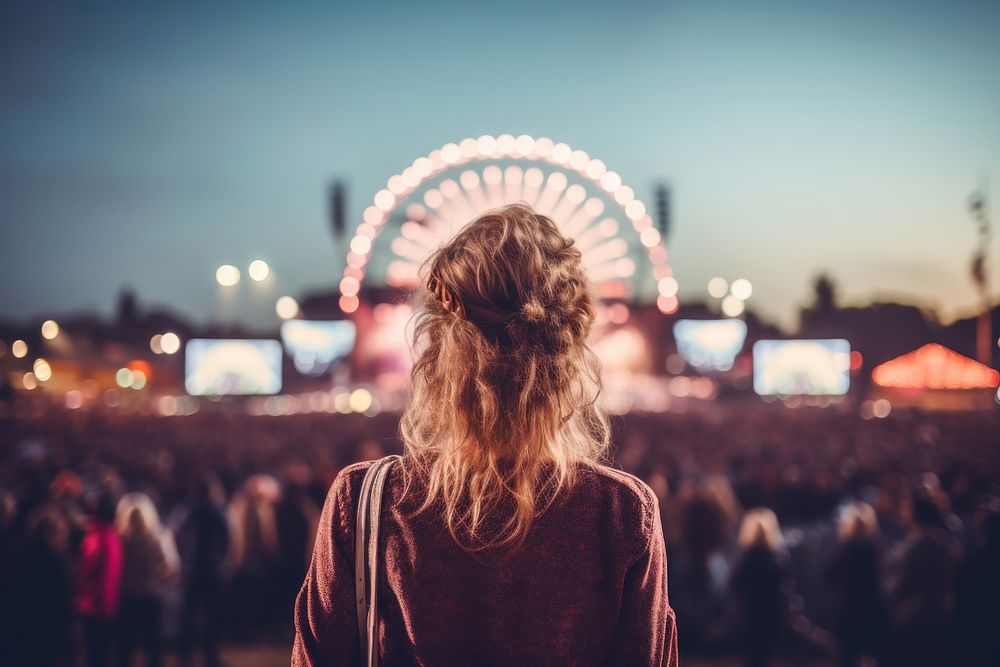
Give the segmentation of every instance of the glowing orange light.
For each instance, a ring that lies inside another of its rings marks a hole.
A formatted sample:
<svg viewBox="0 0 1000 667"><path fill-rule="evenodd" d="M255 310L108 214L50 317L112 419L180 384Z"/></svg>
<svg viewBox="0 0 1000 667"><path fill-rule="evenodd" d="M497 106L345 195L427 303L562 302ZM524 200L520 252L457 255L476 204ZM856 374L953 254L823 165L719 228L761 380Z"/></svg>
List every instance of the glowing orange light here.
<svg viewBox="0 0 1000 667"><path fill-rule="evenodd" d="M1000 372L985 365L938 344L927 344L909 353L902 355L879 366L873 371L872 379L878 386L911 389L963 389L992 388L1000 385Z"/></svg>

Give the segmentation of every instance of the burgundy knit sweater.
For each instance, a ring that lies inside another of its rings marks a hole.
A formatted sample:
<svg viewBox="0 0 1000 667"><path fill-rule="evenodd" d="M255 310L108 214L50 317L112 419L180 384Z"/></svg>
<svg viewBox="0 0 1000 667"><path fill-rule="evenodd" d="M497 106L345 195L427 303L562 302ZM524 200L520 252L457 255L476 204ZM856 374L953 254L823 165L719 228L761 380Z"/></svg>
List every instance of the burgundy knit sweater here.
<svg viewBox="0 0 1000 667"><path fill-rule="evenodd" d="M380 638L382 665L518 665L553 664L678 665L675 615L668 603L666 557L657 500L650 488L638 478L606 467L581 469L575 486L534 521L522 550L506 557L468 554L453 541L439 512L432 508L414 517L407 517L425 496L411 488L403 502L403 476L398 462L387 479L381 526L383 541ZM336 478L325 501L311 564L294 608L296 632L291 663L295 667L360 663L354 586L354 521L361 483L370 461L347 466Z"/></svg>

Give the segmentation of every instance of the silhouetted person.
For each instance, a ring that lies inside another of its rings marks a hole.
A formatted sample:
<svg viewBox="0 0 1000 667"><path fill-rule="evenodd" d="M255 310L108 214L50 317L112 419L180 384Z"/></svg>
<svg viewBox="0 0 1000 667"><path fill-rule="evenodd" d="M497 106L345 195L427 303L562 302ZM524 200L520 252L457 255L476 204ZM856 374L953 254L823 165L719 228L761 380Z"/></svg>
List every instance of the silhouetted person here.
<svg viewBox="0 0 1000 667"><path fill-rule="evenodd" d="M846 666L857 665L862 655L872 656L884 665L886 638L888 634L888 613L880 590L879 569L879 555L875 540L877 526L875 512L870 505L860 503L850 508L838 525L839 543L826 575L834 606L835 628L842 664Z"/></svg>
<svg viewBox="0 0 1000 667"><path fill-rule="evenodd" d="M122 667L129 667L132 663L133 652L138 646L145 650L149 667L159 667L162 663L163 588L180 567L170 531L161 526L158 514L150 498L144 494L130 493L123 497L118 506L118 529L121 536L123 555L122 593L120 617L121 641L120 651Z"/></svg>
<svg viewBox="0 0 1000 667"><path fill-rule="evenodd" d="M26 543L17 560L12 602L16 610L16 620L12 628L17 634L19 651L11 664L29 666L61 666L69 664L72 613L71 600L73 591L69 560L66 553L69 531L63 515L54 506L41 506L32 512L27 521Z"/></svg>
<svg viewBox="0 0 1000 667"><path fill-rule="evenodd" d="M102 667L109 664L115 621L118 613L122 564L121 543L114 523L116 506L114 499L109 494L102 494L98 499L93 516L81 542L77 568L77 591L74 601L76 611L83 618L87 660L87 664L93 667Z"/></svg>
<svg viewBox="0 0 1000 667"><path fill-rule="evenodd" d="M784 606L782 590L784 570L778 551L781 544L781 534L775 514L770 509L758 508L748 512L740 527L739 542L741 551L730 582L738 613L740 637L747 665L751 667L762 667L769 664L777 646L784 619Z"/></svg>
<svg viewBox="0 0 1000 667"><path fill-rule="evenodd" d="M1000 511L991 508L985 520L986 543L982 548L970 555L958 572L956 587L957 595L955 625L957 632L956 642L963 660L962 664L972 667L983 667L1000 665Z"/></svg>
<svg viewBox="0 0 1000 667"><path fill-rule="evenodd" d="M229 530L226 518L221 508L222 493L220 485L214 475L209 474L199 480L195 489L194 500L183 519L177 534L177 541L181 562L184 597L180 643L180 652L184 664L189 664L197 643L200 643L205 653L207 664L211 667L219 664L219 628L221 612L220 600L229 548Z"/></svg>
<svg viewBox="0 0 1000 667"><path fill-rule="evenodd" d="M953 607L953 580L957 554L954 539L941 527L941 511L931 498L923 494L915 494L913 501L913 523L906 541L892 558L889 597L892 621L896 634L896 660L903 665L918 667L923 665L934 666L949 664L948 635Z"/></svg>

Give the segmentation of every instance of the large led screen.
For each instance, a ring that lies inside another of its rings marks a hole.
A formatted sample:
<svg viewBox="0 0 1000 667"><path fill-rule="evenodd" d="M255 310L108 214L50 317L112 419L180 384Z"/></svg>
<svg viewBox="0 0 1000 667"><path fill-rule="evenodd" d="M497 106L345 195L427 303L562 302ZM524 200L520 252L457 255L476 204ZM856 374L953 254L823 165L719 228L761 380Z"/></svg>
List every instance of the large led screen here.
<svg viewBox="0 0 1000 667"><path fill-rule="evenodd" d="M687 363L702 372L720 372L730 370L734 363L736 356L743 347L747 333L747 326L742 320L734 319L710 320L694 320L682 319L675 323L673 329L678 352Z"/></svg>
<svg viewBox="0 0 1000 667"><path fill-rule="evenodd" d="M801 395L843 395L848 391L850 380L850 343L843 339L819 339L815 340L760 340L753 345L754 389L757 394L782 396Z"/></svg>
<svg viewBox="0 0 1000 667"><path fill-rule="evenodd" d="M292 319L284 322L281 327L282 340L294 363L296 370L306 375L319 376L330 370L332 366L345 357L352 351L355 342L356 330L354 323L348 320L319 321Z"/></svg>
<svg viewBox="0 0 1000 667"><path fill-rule="evenodd" d="M192 339L187 342L185 353L185 386L190 395L232 395L277 394L282 388L282 348L280 342L274 340L210 339Z"/></svg>

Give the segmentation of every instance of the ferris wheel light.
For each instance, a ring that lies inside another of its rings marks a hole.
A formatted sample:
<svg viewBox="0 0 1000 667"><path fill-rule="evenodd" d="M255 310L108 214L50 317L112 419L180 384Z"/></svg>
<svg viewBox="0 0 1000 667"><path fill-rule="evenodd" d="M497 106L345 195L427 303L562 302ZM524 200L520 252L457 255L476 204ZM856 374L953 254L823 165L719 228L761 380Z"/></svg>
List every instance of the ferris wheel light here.
<svg viewBox="0 0 1000 667"><path fill-rule="evenodd" d="M635 221L639 220L645 215L646 211L645 205L640 200L633 200L625 206L625 211L630 220Z"/></svg>
<svg viewBox="0 0 1000 667"><path fill-rule="evenodd" d="M407 167L402 174L402 180L407 189L417 187L421 181L421 177L417 172L415 168L411 167Z"/></svg>
<svg viewBox="0 0 1000 667"><path fill-rule="evenodd" d="M582 186L578 184L574 184L567 189L565 195L566 200L575 205L582 204L586 197L586 189Z"/></svg>
<svg viewBox="0 0 1000 667"><path fill-rule="evenodd" d="M617 203L622 206L627 206L635 197L634 191L628 185L624 185L615 190L614 198Z"/></svg>
<svg viewBox="0 0 1000 667"><path fill-rule="evenodd" d="M425 192L424 197L424 201L427 206L432 209L437 209L443 204L444 198L438 189L430 189Z"/></svg>
<svg viewBox="0 0 1000 667"><path fill-rule="evenodd" d="M561 142L553 145L551 152L551 157L554 162L558 164L565 164L570 160L572 153L572 149L566 144Z"/></svg>
<svg viewBox="0 0 1000 667"><path fill-rule="evenodd" d="M355 236L352 240L350 246L353 252L359 255L366 255L371 248L371 240L363 236Z"/></svg>
<svg viewBox="0 0 1000 667"><path fill-rule="evenodd" d="M471 190L479 186L480 182L479 174L472 170L465 170L460 176L460 182L463 188L467 190Z"/></svg>
<svg viewBox="0 0 1000 667"><path fill-rule="evenodd" d="M509 165L504 171L503 176L503 180L508 183L514 185L519 185L523 181L524 173L520 166L514 165Z"/></svg>
<svg viewBox="0 0 1000 667"><path fill-rule="evenodd" d="M458 145L453 143L447 143L441 149L441 157L446 165L451 165L457 163L460 158L461 160L461 151Z"/></svg>
<svg viewBox="0 0 1000 667"><path fill-rule="evenodd" d="M595 180L601 178L606 173L607 169L605 163L598 159L591 159L587 164L585 170L588 177Z"/></svg>
<svg viewBox="0 0 1000 667"><path fill-rule="evenodd" d="M420 221L427 217L427 213L426 208L422 205L418 203L413 203L408 206L406 210L406 215L409 220Z"/></svg>
<svg viewBox="0 0 1000 667"><path fill-rule="evenodd" d="M622 186L620 175L613 171L606 171L601 178L600 183L601 187L606 191L610 193L616 192Z"/></svg>
<svg viewBox="0 0 1000 667"><path fill-rule="evenodd" d="M640 234L640 240L643 246L650 248L656 246L660 241L660 234L655 228L650 227L643 230Z"/></svg>
<svg viewBox="0 0 1000 667"><path fill-rule="evenodd" d="M502 182L503 178L503 172L497 165L492 165L484 169L482 178L485 183L489 185L496 185Z"/></svg>
<svg viewBox="0 0 1000 667"><path fill-rule="evenodd" d="M524 184L530 187L540 187L544 179L544 174L540 168L532 167L525 171L524 176Z"/></svg>
<svg viewBox="0 0 1000 667"><path fill-rule="evenodd" d="M515 151L522 156L529 156L535 148L535 141L530 135L519 135L515 141Z"/></svg>
<svg viewBox="0 0 1000 667"><path fill-rule="evenodd" d="M365 223L373 226L377 226L381 224L385 217L385 212L374 206L368 206L363 213L363 219Z"/></svg>
<svg viewBox="0 0 1000 667"><path fill-rule="evenodd" d="M493 137L489 135L482 135L477 141L477 149L480 155L487 157L492 155L497 148L497 140Z"/></svg>
<svg viewBox="0 0 1000 667"><path fill-rule="evenodd" d="M670 315L674 313L678 310L679 304L676 297L667 297L660 295L657 299L657 308L664 314Z"/></svg>
<svg viewBox="0 0 1000 667"><path fill-rule="evenodd" d="M472 138L465 138L459 143L459 147L462 158L470 159L476 156L478 152L478 145L476 140Z"/></svg>
<svg viewBox="0 0 1000 667"><path fill-rule="evenodd" d="M387 189L384 189L377 192L373 199L373 203L377 208L387 212L393 207L396 201L395 195Z"/></svg>
<svg viewBox="0 0 1000 667"><path fill-rule="evenodd" d="M387 189L394 195L399 195L406 191L406 185L401 175L396 174L390 177L387 182Z"/></svg>
<svg viewBox="0 0 1000 667"><path fill-rule="evenodd" d="M339 304L342 311L349 314L355 312L359 306L359 300L357 296L347 296L345 295L340 297Z"/></svg>
<svg viewBox="0 0 1000 667"><path fill-rule="evenodd" d="M347 276L340 281L340 289L341 293L347 296L353 296L357 295L360 289L360 284L358 279L351 276Z"/></svg>
<svg viewBox="0 0 1000 667"><path fill-rule="evenodd" d="M615 262L615 271L618 276L622 278L627 278L633 275L635 271L635 262L630 258L625 257L620 259Z"/></svg>
<svg viewBox="0 0 1000 667"><path fill-rule="evenodd" d="M550 216L562 231L577 241L591 279L598 283L607 282L616 294L622 291L621 279L637 273L635 259L628 257L628 242L620 236L620 221L628 220L646 249L652 274L658 282L672 277L662 240L645 206L604 162L547 137L503 134L463 138L460 142L446 144L417 159L386 181L386 188L377 192L352 238L341 283L342 311L351 313L359 307L357 298L371 251L387 220L405 206L405 220L388 246L395 257L384 265L390 284L406 287L418 282L420 263L456 231L483 210L521 200L542 214ZM549 163L549 168L494 163L510 158ZM447 173L440 182L414 195L428 179L443 172ZM613 217L602 217L609 198L619 207ZM455 167L469 163L488 162L481 168L467 168L461 172ZM595 185L608 196L589 196ZM663 284L667 293L674 289L675 280ZM571 183L569 177L576 173L583 182Z"/></svg>
<svg viewBox="0 0 1000 667"><path fill-rule="evenodd" d="M612 238L619 232L619 224L614 218L606 218L599 223L599 230L601 234L607 238Z"/></svg>
<svg viewBox="0 0 1000 667"><path fill-rule="evenodd" d="M658 280L658 290L661 295L665 297L673 297L677 295L679 286L675 278L668 276Z"/></svg>
<svg viewBox="0 0 1000 667"><path fill-rule="evenodd" d="M434 168L433 163L428 157L419 157L414 162L412 166L414 172L419 179L425 178L431 174Z"/></svg>
<svg viewBox="0 0 1000 667"><path fill-rule="evenodd" d="M549 177L547 183L547 188L555 192L562 192L567 186L567 177L561 172L553 172Z"/></svg>
<svg viewBox="0 0 1000 667"><path fill-rule="evenodd" d="M512 134L507 133L497 136L495 152L501 157L506 157L511 155L515 151L516 141Z"/></svg>
<svg viewBox="0 0 1000 667"><path fill-rule="evenodd" d="M595 218L603 213L605 209L605 205L603 200L597 197L589 198L584 205L584 209L587 214Z"/></svg>

